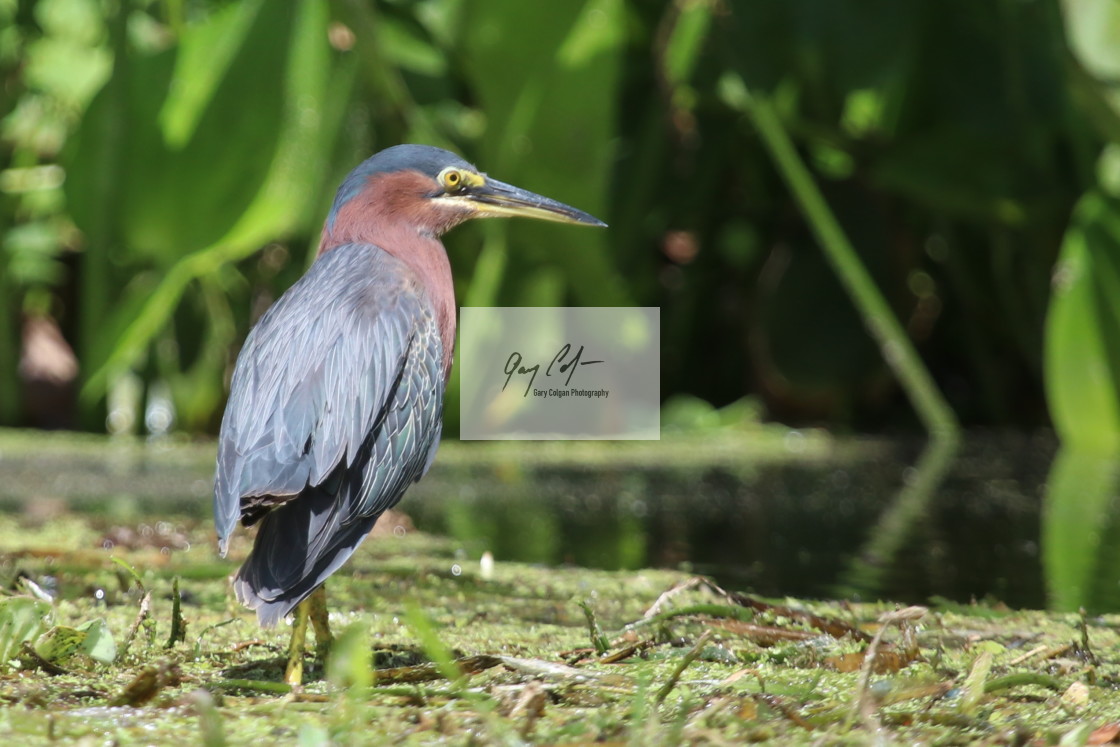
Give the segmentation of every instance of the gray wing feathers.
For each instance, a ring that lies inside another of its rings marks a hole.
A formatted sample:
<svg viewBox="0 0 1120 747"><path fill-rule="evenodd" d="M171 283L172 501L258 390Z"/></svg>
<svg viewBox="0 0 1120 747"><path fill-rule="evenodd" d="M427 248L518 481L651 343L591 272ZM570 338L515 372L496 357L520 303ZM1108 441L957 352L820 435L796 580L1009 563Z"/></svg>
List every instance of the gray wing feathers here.
<svg viewBox="0 0 1120 747"><path fill-rule="evenodd" d="M387 402L351 463L340 463L321 485L308 486L298 498L269 512L262 520L253 551L233 582L239 600L257 611L261 624L274 625L344 563L372 528L380 514L399 500L407 486L424 474L438 443L442 403L442 368L436 355L407 354ZM409 350L429 349L430 341L417 337L411 341Z"/></svg>
<svg viewBox="0 0 1120 747"><path fill-rule="evenodd" d="M221 432L215 490L215 515L222 553L238 518L243 517L247 498L301 496L268 514L265 524L274 526L294 503L318 504L304 527L307 564L296 575L307 575L331 553L334 541L350 542L350 538L337 536L340 528L375 518L398 500L406 487L425 473L438 440L443 389L442 346L429 304L404 281L408 271L396 259L369 245L348 245L330 251L264 315L249 336L236 367Z"/></svg>

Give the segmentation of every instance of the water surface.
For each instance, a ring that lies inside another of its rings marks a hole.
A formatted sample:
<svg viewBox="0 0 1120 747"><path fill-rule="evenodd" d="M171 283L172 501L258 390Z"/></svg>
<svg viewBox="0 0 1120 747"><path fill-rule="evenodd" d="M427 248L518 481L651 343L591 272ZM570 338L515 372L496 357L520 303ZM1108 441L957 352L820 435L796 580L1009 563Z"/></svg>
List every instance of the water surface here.
<svg viewBox="0 0 1120 747"><path fill-rule="evenodd" d="M455 537L468 561L489 550L497 560L616 569L648 567L683 568L710 575L728 587L771 596L881 598L916 604L937 596L961 602L984 599L1030 608L1081 603L1104 609L1120 604L1120 574L1116 574L1116 489L1106 478L1094 512L1086 515L1075 484L1064 499L1046 491L1058 444L1050 433L977 433L966 437L940 475L926 480L917 469L925 442L919 439L833 439L821 433L767 430L756 433L666 437L654 444L579 442L445 443L430 474L410 490L400 507L418 530ZM0 435L0 505L9 510L36 512L63 507L131 523L182 515L207 520L214 444L149 444L10 432ZM1066 469L1076 477L1086 469Z"/></svg>

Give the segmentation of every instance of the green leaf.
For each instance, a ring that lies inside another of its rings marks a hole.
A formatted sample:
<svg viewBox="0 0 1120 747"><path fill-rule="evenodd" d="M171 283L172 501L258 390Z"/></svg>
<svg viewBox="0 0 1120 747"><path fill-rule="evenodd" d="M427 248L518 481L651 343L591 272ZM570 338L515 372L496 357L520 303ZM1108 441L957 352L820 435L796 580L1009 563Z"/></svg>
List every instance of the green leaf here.
<svg viewBox="0 0 1120 747"><path fill-rule="evenodd" d="M46 626L51 610L50 604L30 597L12 597L0 601L0 671L5 671L9 661L17 655L23 642L34 640Z"/></svg>
<svg viewBox="0 0 1120 747"><path fill-rule="evenodd" d="M344 105L354 82L352 65L334 65L325 39L328 20L325 7L314 3L301 4L294 26L287 69L272 74L284 84L282 115L267 124L268 132L278 132L278 145L270 160L268 173L262 184L250 194L251 202L239 209L236 218L212 244L189 253L176 252L175 261L135 311L128 314L128 326L109 330L103 356L83 362L91 372L81 395L87 401L103 395L113 375L136 364L173 315L189 285L198 278L218 272L226 264L240 260L258 249L262 243L282 236L306 224L318 204L315 198L323 187L323 171L308 171L308 164L320 163L328 156L345 114Z"/></svg>
<svg viewBox="0 0 1120 747"><path fill-rule="evenodd" d="M438 77L446 74L447 61L442 51L433 45L420 34L418 29L386 14L379 16L379 32L377 40L382 46L386 58L400 68L431 77Z"/></svg>
<svg viewBox="0 0 1120 747"><path fill-rule="evenodd" d="M125 571L132 579L135 583L138 589L142 592L146 591L143 581L138 571L124 559L116 556L111 556L110 560Z"/></svg>
<svg viewBox="0 0 1120 747"><path fill-rule="evenodd" d="M326 669L326 677L334 686L362 690L374 685L374 674L370 646L369 631L366 626L356 623L347 627L332 643Z"/></svg>
<svg viewBox="0 0 1120 747"><path fill-rule="evenodd" d="M167 649L173 648L178 642L185 642L186 634L186 623L183 618L181 608L181 596L178 576L173 579L172 592L172 610L170 632L168 640L163 647Z"/></svg>
<svg viewBox="0 0 1120 747"><path fill-rule="evenodd" d="M467 80L488 120L478 164L495 177L569 203L602 217L605 213L620 97L626 7L621 0L587 0L581 3L527 3L516 0L477 0L465 3L462 52ZM630 300L623 278L612 263L609 232L520 221L487 227L481 265L488 269L472 282L487 286L483 289L468 288L466 296L476 303L511 276L523 277L547 263L562 269L566 290L581 303L588 305L628 305ZM517 85L510 85L510 59L518 60Z"/></svg>
<svg viewBox="0 0 1120 747"><path fill-rule="evenodd" d="M84 633L85 637L80 647L82 653L97 661L107 664L113 662L117 655L117 648L107 623L103 618L98 618L79 625L77 630Z"/></svg>
<svg viewBox="0 0 1120 747"><path fill-rule="evenodd" d="M1076 63L1069 66L1068 85L1071 97L1079 106L1085 117L1104 137L1120 142L1120 93L1114 83L1120 75L1120 5L1113 0L1062 0L1061 5L1068 47Z"/></svg>
<svg viewBox="0 0 1120 747"><path fill-rule="evenodd" d="M1045 373L1046 393L1053 421L1063 443L1085 449L1114 452L1120 450L1120 201L1092 192L1081 199L1062 244L1046 326L1045 349Z"/></svg>
<svg viewBox="0 0 1120 747"><path fill-rule="evenodd" d="M23 62L25 78L30 88L45 92L76 111L81 110L107 79L112 63L112 57L108 49L101 43L105 32L105 22L102 9L96 0L45 0L34 4L36 19L44 34L28 44Z"/></svg>
<svg viewBox="0 0 1120 747"><path fill-rule="evenodd" d="M63 664L75 654L80 653L102 663L110 663L115 660L118 651L105 619L98 618L84 623L76 628L65 626L54 626L38 637L34 645L35 652L43 659L54 664Z"/></svg>
<svg viewBox="0 0 1120 747"><path fill-rule="evenodd" d="M249 2L233 3L220 10L204 23L191 25L181 39L173 77L159 116L159 120L167 146L178 149L188 143L201 117L243 43L260 6L260 0Z"/></svg>
<svg viewBox="0 0 1120 747"><path fill-rule="evenodd" d="M298 15L286 4L255 1L241 4L236 18L222 12L187 30L181 46L155 55L128 55L127 107L123 121L107 90L93 100L78 132L66 183L67 200L76 223L85 230L97 221L91 212L100 204L91 190L98 180L99 155L95 147L105 129L124 127L126 138L123 198L111 217L125 241L126 256L151 259L166 264L188 252L208 246L228 232L256 197L271 170L278 145L285 102L284 91L294 18ZM213 56L222 75L214 81L212 72L194 70L196 60ZM127 51L117 50L119 66Z"/></svg>
<svg viewBox="0 0 1120 747"><path fill-rule="evenodd" d="M982 650L974 661L973 665L962 686L962 694L959 709L964 715L970 715L975 712L984 693L984 686L990 673L993 660L992 650Z"/></svg>
<svg viewBox="0 0 1120 747"><path fill-rule="evenodd" d="M34 646L35 651L42 659L55 664L62 664L80 650L85 642L87 634L74 628L66 626L54 626L40 636Z"/></svg>
<svg viewBox="0 0 1120 747"><path fill-rule="evenodd" d="M1120 5L1113 0L1062 0L1061 4L1067 39L1072 53L1090 75L1103 81L1114 81L1120 78ZM1120 94L1113 93L1108 96L1114 107L1120 105Z"/></svg>
<svg viewBox="0 0 1120 747"><path fill-rule="evenodd" d="M1066 446L1060 449L1051 467L1041 529L1042 555L1049 608L1060 611L1074 612L1083 607L1091 612L1116 610L1120 604L1120 593L1115 582L1120 575L1116 536L1120 526L1116 497L1120 488L1120 454L1104 451L1086 451Z"/></svg>
<svg viewBox="0 0 1120 747"><path fill-rule="evenodd" d="M681 10L667 42L664 57L664 61L666 76L671 83L678 84L688 82L703 50L705 41L714 10L714 4L703 0L693 0L681 4Z"/></svg>
<svg viewBox="0 0 1120 747"><path fill-rule="evenodd" d="M463 679L463 674L456 663L454 655L448 646L440 638L432 622L416 604L412 603L407 607L405 621L427 656L450 682L455 683Z"/></svg>

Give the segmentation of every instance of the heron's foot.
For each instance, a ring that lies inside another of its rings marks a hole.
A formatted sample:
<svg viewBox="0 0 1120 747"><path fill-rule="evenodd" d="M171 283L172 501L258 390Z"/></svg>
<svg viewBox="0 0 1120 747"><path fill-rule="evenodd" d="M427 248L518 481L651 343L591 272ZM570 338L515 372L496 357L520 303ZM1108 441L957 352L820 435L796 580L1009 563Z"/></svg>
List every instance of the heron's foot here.
<svg viewBox="0 0 1120 747"><path fill-rule="evenodd" d="M316 641L316 658L325 659L333 643L333 636L330 629L329 618L326 601L325 585L320 585L308 598L304 603L308 605L309 616L315 631Z"/></svg>
<svg viewBox="0 0 1120 747"><path fill-rule="evenodd" d="M288 649L288 658L285 671L284 681L293 688L293 692L302 686L303 666L303 657L305 648L309 614L309 604L306 600L296 605L295 616L292 633Z"/></svg>

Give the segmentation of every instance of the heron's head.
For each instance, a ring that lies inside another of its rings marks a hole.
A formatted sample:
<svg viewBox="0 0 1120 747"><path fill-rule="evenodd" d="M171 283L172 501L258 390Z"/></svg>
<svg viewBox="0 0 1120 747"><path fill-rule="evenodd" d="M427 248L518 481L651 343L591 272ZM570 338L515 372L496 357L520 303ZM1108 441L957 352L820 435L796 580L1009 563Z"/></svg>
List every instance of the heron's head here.
<svg viewBox="0 0 1120 747"><path fill-rule="evenodd" d="M412 229L421 234L434 237L469 219L487 217L526 217L558 222L602 226L607 225L589 214L551 199L489 177L455 154L436 147L420 145L399 145L382 150L355 168L342 183L326 221L320 250L389 230Z"/></svg>

